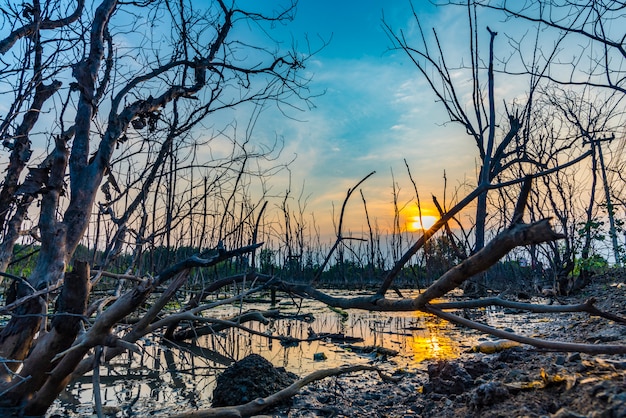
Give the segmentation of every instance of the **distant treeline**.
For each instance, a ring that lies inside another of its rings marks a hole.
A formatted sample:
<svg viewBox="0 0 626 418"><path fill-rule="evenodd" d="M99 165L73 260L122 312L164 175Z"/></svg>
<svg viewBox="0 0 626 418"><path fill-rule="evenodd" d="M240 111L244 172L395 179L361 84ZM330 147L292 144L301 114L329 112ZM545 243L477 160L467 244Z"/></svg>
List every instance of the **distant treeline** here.
<svg viewBox="0 0 626 418"><path fill-rule="evenodd" d="M254 269L263 274L272 275L289 282L308 283L319 273L320 263L313 261L322 258L309 255L302 257L293 256L282 261L275 250L265 248L252 256L236 258L223 262L213 267L194 271L189 281L189 285L198 285ZM210 255L214 251L185 246L176 248L157 247L144 251L141 255L126 253L121 253L108 263L106 271L117 274L148 275L153 276L175 263L194 255ZM424 289L460 261L446 245L445 237L438 237L428 248L419 261L403 268L395 283L398 288ZM373 288L380 284L389 268L358 261L358 258L349 259L335 258L326 267L316 282L319 287L352 289ZM488 271L481 282L494 291L524 287L550 282L551 271L540 268L533 268L517 261L501 261ZM9 273L23 277L28 276L35 264L38 256L38 246L15 245L14 261L9 267ZM93 271L101 268L99 263L107 257L102 251L94 252L84 245L80 245L74 255L74 259L90 262ZM129 271L131 265L136 267Z"/></svg>

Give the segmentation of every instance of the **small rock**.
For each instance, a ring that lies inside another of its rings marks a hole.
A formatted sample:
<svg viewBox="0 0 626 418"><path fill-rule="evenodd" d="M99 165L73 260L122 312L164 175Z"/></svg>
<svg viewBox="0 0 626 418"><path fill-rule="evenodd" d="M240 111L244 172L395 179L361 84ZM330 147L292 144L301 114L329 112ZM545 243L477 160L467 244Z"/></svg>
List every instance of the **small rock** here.
<svg viewBox="0 0 626 418"><path fill-rule="evenodd" d="M616 417L626 417L626 401L623 402L618 404L612 407L613 416Z"/></svg>
<svg viewBox="0 0 626 418"><path fill-rule="evenodd" d="M117 406L109 406L106 405L102 406L102 412L104 415L111 416L116 416L119 411L120 413L121 409L121 408Z"/></svg>
<svg viewBox="0 0 626 418"><path fill-rule="evenodd" d="M577 353L571 353L567 356L566 361L567 362L576 362L581 361L581 357L580 353L576 352Z"/></svg>
<svg viewBox="0 0 626 418"><path fill-rule="evenodd" d="M460 394L464 392L473 385L473 379L467 371L459 363L444 361L440 361L433 364L429 364L427 370L432 391L442 394Z"/></svg>
<svg viewBox="0 0 626 418"><path fill-rule="evenodd" d="M522 355L522 351L519 349L508 349L510 350L505 350L501 352L494 358L495 364L504 365L501 363L509 363L523 361L524 359Z"/></svg>
<svg viewBox="0 0 626 418"><path fill-rule="evenodd" d="M595 397L604 401L608 400L610 395L605 391L600 391L595 394Z"/></svg>
<svg viewBox="0 0 626 418"><path fill-rule="evenodd" d="M368 392L370 393L365 393L363 396L364 399L369 400L380 400L381 396L379 393L374 393Z"/></svg>
<svg viewBox="0 0 626 418"><path fill-rule="evenodd" d="M326 404L331 402L332 396L327 394L321 394L316 397L317 401L318 401L323 404Z"/></svg>
<svg viewBox="0 0 626 418"><path fill-rule="evenodd" d="M621 415L613 415L612 409L608 408L600 411L594 411L585 418L622 418L625 416Z"/></svg>
<svg viewBox="0 0 626 418"><path fill-rule="evenodd" d="M327 359L327 357L324 352L320 352L318 353L314 353L313 359L316 361L323 361Z"/></svg>
<svg viewBox="0 0 626 418"><path fill-rule="evenodd" d="M592 342L597 344L610 342L619 340L620 336L613 333L603 333L605 334L600 334L592 335L586 338L588 342Z"/></svg>
<svg viewBox="0 0 626 418"><path fill-rule="evenodd" d="M604 381L597 384L596 384L589 389L591 397L592 396L597 397L601 399L605 399L609 397L607 391L610 391L611 387L611 383L607 381Z"/></svg>
<svg viewBox="0 0 626 418"><path fill-rule="evenodd" d="M489 382L491 383L486 383L479 386L473 391L470 400L470 406L474 409L479 409L485 406L489 406L501 401L509 396L509 391L504 385L498 382Z"/></svg>
<svg viewBox="0 0 626 418"><path fill-rule="evenodd" d="M626 392L622 392L622 393L615 394L611 396L610 397L609 402L613 403L617 403L626 406Z"/></svg>
<svg viewBox="0 0 626 418"><path fill-rule="evenodd" d="M400 385L399 383L399 388L409 394L417 392L418 389L417 388L413 383L401 383Z"/></svg>
<svg viewBox="0 0 626 418"><path fill-rule="evenodd" d="M588 370L588 366L582 363L578 363L575 368L575 372L580 373L586 372Z"/></svg>
<svg viewBox="0 0 626 418"><path fill-rule="evenodd" d="M474 379L490 371L490 365L485 362L481 360L469 360L462 365L469 375Z"/></svg>
<svg viewBox="0 0 626 418"><path fill-rule="evenodd" d="M523 370L517 369L512 369L508 372L507 377L507 381L526 381L528 376L527 375Z"/></svg>

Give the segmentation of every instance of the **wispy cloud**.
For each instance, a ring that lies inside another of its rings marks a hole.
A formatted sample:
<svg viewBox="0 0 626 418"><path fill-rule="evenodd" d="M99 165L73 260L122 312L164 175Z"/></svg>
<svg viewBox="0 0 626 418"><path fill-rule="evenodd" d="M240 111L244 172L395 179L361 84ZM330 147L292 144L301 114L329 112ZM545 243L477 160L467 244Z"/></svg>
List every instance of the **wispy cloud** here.
<svg viewBox="0 0 626 418"><path fill-rule="evenodd" d="M347 190L370 171L378 171L377 175L362 186L374 218L387 218L393 215L392 200L392 170L399 181L409 184L404 161L408 162L422 192L427 196L441 189L443 171L447 170L451 178L463 178L473 166L472 149L463 132L441 125L448 120L425 83L417 76L414 68L383 58L377 59L320 59L316 66L320 72L314 76L314 85L326 88L326 94L316 100L316 108L306 114L306 122L284 121L275 130L285 138L284 158L297 157L291 167L292 179L302 179L311 195L308 208L313 212L327 214L332 208L341 205ZM362 211L352 225L358 225L365 221ZM318 216L320 223L330 227L330 221ZM406 187L408 201L413 193ZM272 182L284 183L284 178ZM273 124L264 124L266 130Z"/></svg>
<svg viewBox="0 0 626 418"><path fill-rule="evenodd" d="M379 5L364 3L357 9L339 6L332 15L324 14L325 20L317 15L327 2L302 4L307 18L296 24L327 39L333 34L333 42L327 51L322 51L309 62L307 70L312 77L311 90L326 92L315 100L315 108L295 117L302 121L286 119L278 112L266 112L257 125L255 135L268 138L278 135L284 139L283 159L288 160L297 157L290 167L291 181L294 188L304 184L309 197L307 210L319 214L316 218L321 227L333 228L330 216L333 206L338 210L349 188L372 170L378 174L362 185L372 217L380 218L383 225L393 215L392 176L400 186L403 201L410 201L413 194L404 163L406 159L422 196L429 197L431 193L441 195L445 169L450 187L475 177L476 147L461 127L445 123L449 120L442 105L438 103L428 84L409 60L399 51L385 51L389 41L380 27L381 9L385 8L385 19L418 44L419 34L408 4ZM466 35L459 41L458 34L467 32L466 11L456 7L427 8L420 3L418 13L425 31L430 34L430 27L437 27L451 63L459 66L468 47ZM360 196L350 203L351 221L355 228L365 222ZM281 176L271 180L277 190L286 190L289 177ZM458 70L457 78L460 83L468 75ZM374 31L360 23L377 24Z"/></svg>

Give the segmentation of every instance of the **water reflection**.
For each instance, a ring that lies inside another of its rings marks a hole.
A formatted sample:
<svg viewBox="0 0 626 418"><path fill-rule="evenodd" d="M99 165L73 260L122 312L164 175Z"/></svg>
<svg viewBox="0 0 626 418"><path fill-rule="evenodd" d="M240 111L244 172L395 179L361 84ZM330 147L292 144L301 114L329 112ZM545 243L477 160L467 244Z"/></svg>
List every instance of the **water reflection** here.
<svg viewBox="0 0 626 418"><path fill-rule="evenodd" d="M289 336L300 339L323 333L341 334L361 341L347 344L337 339L324 339L287 346L267 336L252 335L237 329L200 337L193 343L176 343L145 340L140 343L143 354L118 357L101 370L101 388L103 405L119 416L142 415L149 411L156 414L168 411L181 411L198 406L209 406L217 374L233 362L253 353L261 354L274 364L302 376L316 370L346 364L375 364L390 372L399 369L424 369L426 360L454 358L474 343L475 336L433 316L415 312L399 313L375 313L364 311L350 311L347 318L317 302L304 301L301 306L293 303L279 305L281 314L313 313L315 321L276 319L267 326L259 323L246 323L246 327L275 336ZM90 413L93 397L92 377L87 375L75 382L56 404L56 412L66 416L83 416ZM227 318L240 313L241 306L228 306L209 313L214 317ZM399 352L395 357L374 352L360 353L359 347L378 346ZM315 353L324 353L326 361L314 361ZM269 305L258 304L245 307L267 310Z"/></svg>

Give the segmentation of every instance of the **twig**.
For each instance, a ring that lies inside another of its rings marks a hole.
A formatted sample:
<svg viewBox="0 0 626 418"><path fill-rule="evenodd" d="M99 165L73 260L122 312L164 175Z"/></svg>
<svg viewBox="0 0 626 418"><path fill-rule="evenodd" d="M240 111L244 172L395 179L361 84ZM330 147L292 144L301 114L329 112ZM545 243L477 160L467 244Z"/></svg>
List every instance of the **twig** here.
<svg viewBox="0 0 626 418"><path fill-rule="evenodd" d="M2 397L6 394L13 390L18 386L25 383L30 380L33 376L28 376L24 377L17 375L16 375L11 371L10 370L11 374L12 374L19 378L19 381L13 385L8 387L7 389L1 392L0 393L0 397Z"/></svg>
<svg viewBox="0 0 626 418"><path fill-rule="evenodd" d="M2 308L0 308L0 314L11 314L9 312L30 300L42 295L49 293L56 290L62 286L64 281L60 280L54 284L36 292L29 295L25 296Z"/></svg>
<svg viewBox="0 0 626 418"><path fill-rule="evenodd" d="M310 283L313 284L317 282L321 276L321 275L335 250L341 242L345 239L343 236L342 229L345 210L347 203L353 192L365 181L377 172L373 171L366 176L357 183L354 187L349 189L343 202L341 212L340 211L339 224L337 230L336 240L332 247L329 251L325 259L318 269L314 277Z"/></svg>
<svg viewBox="0 0 626 418"><path fill-rule="evenodd" d="M104 335L95 335L91 336L87 333L73 345L67 349L57 354L52 358L52 362L55 362L73 352L96 346L105 346L114 348L118 348L140 354L142 352L137 345L124 340L117 336L111 333Z"/></svg>
<svg viewBox="0 0 626 418"><path fill-rule="evenodd" d="M94 276L100 277L101 276L112 278L120 280L125 279L123 280L128 280L136 282L140 282L144 280L144 279L135 275L123 274L117 274L102 270L98 270L94 271Z"/></svg>
<svg viewBox="0 0 626 418"><path fill-rule="evenodd" d="M252 236L252 243L256 243L257 241L259 228L262 217L265 210L268 204L268 203L267 199L263 204L259 213L256 220L255 225ZM255 267L256 263L256 249L254 249L251 253L251 266Z"/></svg>
<svg viewBox="0 0 626 418"><path fill-rule="evenodd" d="M526 176L522 186L521 192L515 207L511 223L511 226L522 222L523 215L531 188L532 182L532 176Z"/></svg>
<svg viewBox="0 0 626 418"><path fill-rule="evenodd" d="M446 222L444 226L446 234L449 240L451 246L456 256L459 260L463 260L467 258L465 251L465 248L462 252L457 244L456 239L454 235L448 222ZM435 195L432 196L433 203L438 211L440 217L444 216L445 212L438 201ZM455 217L451 218L458 224L460 225L460 223Z"/></svg>

